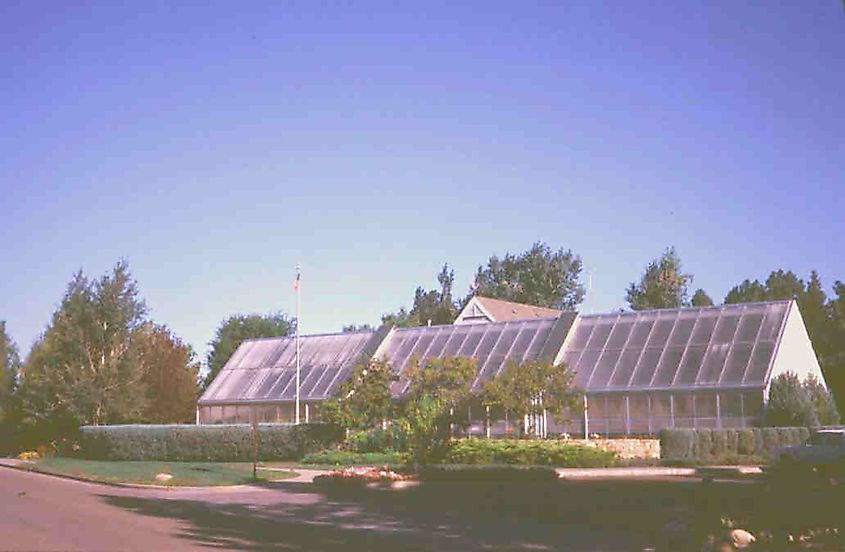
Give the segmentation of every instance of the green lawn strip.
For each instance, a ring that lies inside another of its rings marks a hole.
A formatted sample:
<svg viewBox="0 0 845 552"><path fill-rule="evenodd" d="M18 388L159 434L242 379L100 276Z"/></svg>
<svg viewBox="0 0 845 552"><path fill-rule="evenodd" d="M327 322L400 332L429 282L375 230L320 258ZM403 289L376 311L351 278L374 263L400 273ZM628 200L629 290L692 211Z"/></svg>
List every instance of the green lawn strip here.
<svg viewBox="0 0 845 552"><path fill-rule="evenodd" d="M126 483L174 486L220 486L252 483L256 481L252 476L252 464L243 462L231 463L173 462L137 461L98 461L56 457L32 462L30 466L34 471L111 483ZM280 480L295 476L295 472L266 471L259 469L258 481L271 481ZM157 482L154 477L160 473L171 474L174 478L167 482Z"/></svg>

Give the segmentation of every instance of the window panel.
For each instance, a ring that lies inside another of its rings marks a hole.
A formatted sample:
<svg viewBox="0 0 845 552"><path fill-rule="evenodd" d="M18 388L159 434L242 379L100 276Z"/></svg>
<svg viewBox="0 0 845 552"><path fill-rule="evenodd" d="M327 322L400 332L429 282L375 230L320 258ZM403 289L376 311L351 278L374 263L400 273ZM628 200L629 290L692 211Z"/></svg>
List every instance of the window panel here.
<svg viewBox="0 0 845 552"><path fill-rule="evenodd" d="M700 418L711 417L716 418L716 392L694 392L695 410L695 417Z"/></svg>
<svg viewBox="0 0 845 552"><path fill-rule="evenodd" d="M681 366L674 381L674 385L690 385L695 384L696 380L701 369L706 350L705 346L689 346L686 350Z"/></svg>
<svg viewBox="0 0 845 552"><path fill-rule="evenodd" d="M643 353L637 366L632 381L632 385L641 387L649 385L655 374L662 350L660 349L646 349Z"/></svg>
<svg viewBox="0 0 845 552"><path fill-rule="evenodd" d="M628 385L641 353L641 349L633 349L627 348L622 353L617 364L616 368L609 385L613 387L623 387Z"/></svg>
<svg viewBox="0 0 845 552"><path fill-rule="evenodd" d="M711 316L702 315L698 318L689 342L692 345L705 345L709 343L718 319L715 315Z"/></svg>
<svg viewBox="0 0 845 552"><path fill-rule="evenodd" d="M601 352L593 350L594 351L585 351L579 360L573 384L578 387L586 387L588 381L598 361Z"/></svg>
<svg viewBox="0 0 845 552"><path fill-rule="evenodd" d="M725 391L720 393L720 408L722 417L734 417L738 418L742 415L741 400L740 398L741 392L737 391Z"/></svg>
<svg viewBox="0 0 845 552"><path fill-rule="evenodd" d="M751 360L745 378L744 383L763 383L769 368L776 344L772 343L759 342L753 352Z"/></svg>
<svg viewBox="0 0 845 552"><path fill-rule="evenodd" d="M651 348L663 348L666 344L675 322L675 319L663 319L657 321L651 333L647 346Z"/></svg>
<svg viewBox="0 0 845 552"><path fill-rule="evenodd" d="M692 394L690 393L673 393L674 409L674 414L676 419L680 417L693 417Z"/></svg>
<svg viewBox="0 0 845 552"><path fill-rule="evenodd" d="M633 326L633 322L619 322L614 326L605 348L614 349L621 349L625 344Z"/></svg>
<svg viewBox="0 0 845 552"><path fill-rule="evenodd" d="M695 324L695 319L683 318L677 321L671 334L669 344L673 346L685 346L689 339L691 333Z"/></svg>
<svg viewBox="0 0 845 552"><path fill-rule="evenodd" d="M594 320L582 320L577 325L568 347L571 350L580 350L585 348L595 324Z"/></svg>
<svg viewBox="0 0 845 552"><path fill-rule="evenodd" d="M598 350L603 348L613 326L610 322L603 322L598 324L597 324L587 344L587 349Z"/></svg>
<svg viewBox="0 0 845 552"><path fill-rule="evenodd" d="M715 343L728 343L732 342L739 322L739 316L722 316L718 321L712 341Z"/></svg>
<svg viewBox="0 0 845 552"><path fill-rule="evenodd" d="M619 358L621 353L619 350L606 350L599 360L593 375L588 384L590 388L595 389L606 387L608 381Z"/></svg>
<svg viewBox="0 0 845 552"><path fill-rule="evenodd" d="M755 341L763 319L763 313L749 313L742 316L734 341L747 343Z"/></svg>
<svg viewBox="0 0 845 552"><path fill-rule="evenodd" d="M679 347L667 347L663 354L656 374L652 384L655 386L667 386L671 385L683 355L684 349Z"/></svg>
<svg viewBox="0 0 845 552"><path fill-rule="evenodd" d="M709 347L705 356L697 382L699 384L711 384L718 383L718 380L725 363L730 346L729 344L714 344Z"/></svg>
<svg viewBox="0 0 845 552"><path fill-rule="evenodd" d="M640 320L634 325L628 343L628 347L633 347L642 348L645 344L650 332L654 325L655 321L653 320Z"/></svg>
<svg viewBox="0 0 845 552"><path fill-rule="evenodd" d="M760 340L767 341L776 341L786 313L787 304L776 304L767 306L760 334Z"/></svg>
<svg viewBox="0 0 845 552"><path fill-rule="evenodd" d="M724 384L731 383L741 383L750 359L753 346L751 344L739 343L734 345L729 355L720 383Z"/></svg>

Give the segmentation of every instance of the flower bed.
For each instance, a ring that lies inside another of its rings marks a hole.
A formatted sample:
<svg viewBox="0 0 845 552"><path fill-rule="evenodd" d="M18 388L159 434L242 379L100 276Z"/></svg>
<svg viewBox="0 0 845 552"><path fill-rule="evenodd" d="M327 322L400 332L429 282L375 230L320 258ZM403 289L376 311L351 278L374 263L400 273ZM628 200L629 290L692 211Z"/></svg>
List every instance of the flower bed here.
<svg viewBox="0 0 845 552"><path fill-rule="evenodd" d="M351 467L340 470L336 470L328 474L316 476L313 480L315 484L322 486L349 486L356 487L365 486L369 484L390 483L408 481L414 479L410 476L394 472L385 466L377 468L372 466L365 467Z"/></svg>

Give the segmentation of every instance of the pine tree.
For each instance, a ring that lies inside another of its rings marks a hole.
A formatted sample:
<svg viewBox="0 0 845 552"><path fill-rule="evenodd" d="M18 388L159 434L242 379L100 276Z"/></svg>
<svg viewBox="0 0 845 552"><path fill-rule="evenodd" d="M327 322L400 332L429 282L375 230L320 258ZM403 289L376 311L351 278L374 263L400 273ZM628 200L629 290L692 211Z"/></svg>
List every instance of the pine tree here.
<svg viewBox="0 0 845 552"><path fill-rule="evenodd" d="M691 275L683 273L680 259L674 247L669 247L660 258L653 260L647 267L639 283L631 283L626 294L626 299L632 310L640 310L670 308L677 308L688 304L688 287L692 279Z"/></svg>

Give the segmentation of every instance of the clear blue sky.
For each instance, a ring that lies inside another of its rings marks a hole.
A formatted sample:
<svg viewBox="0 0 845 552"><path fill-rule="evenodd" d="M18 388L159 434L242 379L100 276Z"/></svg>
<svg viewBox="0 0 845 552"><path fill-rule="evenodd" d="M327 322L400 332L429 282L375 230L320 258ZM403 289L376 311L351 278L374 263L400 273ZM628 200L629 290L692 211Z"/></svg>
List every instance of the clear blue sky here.
<svg viewBox="0 0 845 552"><path fill-rule="evenodd" d="M99 276L121 257L127 258L156 321L167 324L202 353L221 319L235 312L294 310L293 266L303 264L303 332L335 331L347 322L375 323L381 314L409 303L416 285L435 286L435 274L445 260L455 267L458 292L463 295L477 265L491 255L525 250L536 239L575 250L595 273L587 310L608 310L624 305L624 288L669 244L676 245L688 272L718 301L733 284L783 266L805 276L816 267L828 286L845 275L845 13L840 0L796 2L572 3L421 3L417 9L361 2L231 3L189 7L180 2L3 2L0 6L0 105L0 316L24 352L46 325L75 269Z"/></svg>

